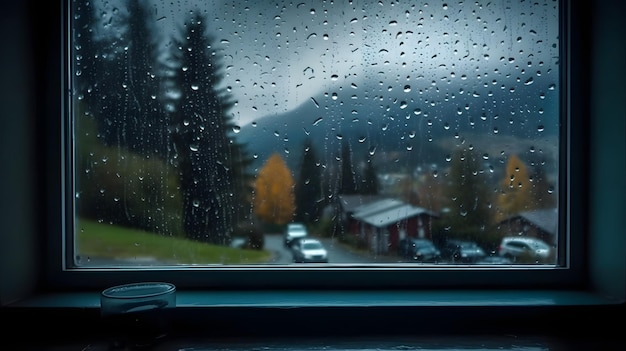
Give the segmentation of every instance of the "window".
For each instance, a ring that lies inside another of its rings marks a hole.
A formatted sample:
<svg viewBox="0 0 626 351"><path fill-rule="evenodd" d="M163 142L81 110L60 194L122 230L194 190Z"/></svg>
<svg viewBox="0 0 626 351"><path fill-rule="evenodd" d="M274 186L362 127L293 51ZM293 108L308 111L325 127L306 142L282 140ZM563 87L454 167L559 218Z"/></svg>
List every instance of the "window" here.
<svg viewBox="0 0 626 351"><path fill-rule="evenodd" d="M155 1L74 1L66 3L66 34L64 117L64 174L62 243L50 247L64 253L54 274L68 284L99 284L91 278L79 282L76 277L102 277L108 281L158 277L184 286L397 287L416 286L560 284L578 282L581 262L580 235L571 224L573 169L581 165L572 160L572 131L577 131L572 109L567 1L509 2L282 2L272 3L181 1L174 4ZM442 248L447 240L471 240L496 257L502 237L522 234L548 240L555 252L551 261L519 260L511 265L458 264L442 257L426 262L398 253L400 236L427 239ZM308 235L320 240L327 251L328 263L296 264L283 235L289 222L305 223Z"/></svg>

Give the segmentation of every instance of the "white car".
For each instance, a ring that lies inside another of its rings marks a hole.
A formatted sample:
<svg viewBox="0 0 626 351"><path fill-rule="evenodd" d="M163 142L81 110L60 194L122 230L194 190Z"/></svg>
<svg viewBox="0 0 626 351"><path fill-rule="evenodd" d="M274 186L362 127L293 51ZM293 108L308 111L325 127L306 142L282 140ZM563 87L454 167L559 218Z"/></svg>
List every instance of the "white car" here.
<svg viewBox="0 0 626 351"><path fill-rule="evenodd" d="M524 259L545 262L545 260L551 257L552 253L552 249L548 244L541 240L533 237L513 236L515 237L504 237L498 249L498 253L500 256L508 258L514 261L519 261L520 259Z"/></svg>
<svg viewBox="0 0 626 351"><path fill-rule="evenodd" d="M289 223L285 229L284 240L284 245L289 248L295 240L306 237L308 234L308 232L305 225L301 223Z"/></svg>
<svg viewBox="0 0 626 351"><path fill-rule="evenodd" d="M293 261L296 263L328 263L328 255L327 251L319 240L310 238L304 238L299 240L298 240L293 244L292 249Z"/></svg>

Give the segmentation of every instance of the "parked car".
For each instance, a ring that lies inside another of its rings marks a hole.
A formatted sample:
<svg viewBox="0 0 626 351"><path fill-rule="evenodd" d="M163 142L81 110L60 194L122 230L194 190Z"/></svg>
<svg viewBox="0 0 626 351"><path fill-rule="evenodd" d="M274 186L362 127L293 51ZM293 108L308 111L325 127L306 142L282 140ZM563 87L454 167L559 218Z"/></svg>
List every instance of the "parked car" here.
<svg viewBox="0 0 626 351"><path fill-rule="evenodd" d="M293 262L300 263L328 263L328 252L320 241L316 239L310 238L301 238L293 243L292 248Z"/></svg>
<svg viewBox="0 0 626 351"><path fill-rule="evenodd" d="M284 244L286 247L290 247L295 239L306 237L308 233L306 226L302 223L295 222L287 224L285 231L284 238Z"/></svg>
<svg viewBox="0 0 626 351"><path fill-rule="evenodd" d="M514 237L504 237L498 249L498 253L500 256L508 258L515 262L529 263L534 262L544 262L552 256L552 249L548 244L541 240L533 237L516 236Z"/></svg>
<svg viewBox="0 0 626 351"><path fill-rule="evenodd" d="M485 251L475 242L467 240L458 240L452 239L446 241L441 247L441 253L443 258L449 260L453 263L455 262L472 263L486 256Z"/></svg>
<svg viewBox="0 0 626 351"><path fill-rule="evenodd" d="M441 260L441 251L435 246L433 242L427 239L417 238L404 238L399 240L397 250L399 256L421 262L435 262Z"/></svg>

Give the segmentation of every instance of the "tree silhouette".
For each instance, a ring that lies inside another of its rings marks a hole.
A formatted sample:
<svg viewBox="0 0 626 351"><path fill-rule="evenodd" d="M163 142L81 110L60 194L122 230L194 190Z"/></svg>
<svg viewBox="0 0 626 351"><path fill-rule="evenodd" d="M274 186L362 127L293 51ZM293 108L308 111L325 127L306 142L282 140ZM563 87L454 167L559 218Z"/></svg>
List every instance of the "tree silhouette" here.
<svg viewBox="0 0 626 351"><path fill-rule="evenodd" d="M556 196L554 190L554 185L549 180L542 163L537 163L533 169L531 180L532 195L533 203L535 208L554 208L557 204Z"/></svg>
<svg viewBox="0 0 626 351"><path fill-rule="evenodd" d="M321 179L321 173L318 159L311 140L307 138L304 143L302 157L298 174L298 180L295 185L295 192L296 210L295 219L300 222L307 223L313 223L319 220L321 209L323 203L319 199L323 199Z"/></svg>
<svg viewBox="0 0 626 351"><path fill-rule="evenodd" d="M123 86L122 100L115 103L121 103L124 109L121 114L117 116L121 121L117 135L119 143L132 151L147 155L152 154L165 156L169 144L168 129L168 122L161 103L162 83L161 78L164 67L159 61L160 52L155 20L147 2L138 0L128 0L127 5L127 15L122 20L126 29L123 33L121 39L123 51L118 54L124 73L123 79L114 83Z"/></svg>
<svg viewBox="0 0 626 351"><path fill-rule="evenodd" d="M101 137L103 142L108 146L127 147L127 109L126 105L128 93L125 82L128 72L128 68L124 60L127 54L124 48L127 42L124 36L127 31L128 16L123 15L106 7L102 10L109 16L97 16L93 6L93 2L73 1L73 28L72 32L76 45L71 46L76 72L74 76L74 85L77 89L73 99L83 102L81 110L85 115L91 116L97 120L98 133Z"/></svg>
<svg viewBox="0 0 626 351"><path fill-rule="evenodd" d="M179 168L184 207L184 226L187 237L197 240L224 245L228 243L234 227L234 217L238 207L236 194L241 194L245 183L242 179L244 173L245 151L228 136L233 127L228 112L234 104L227 92L217 88L222 77L221 72L222 66L216 59L217 55L212 48L213 39L206 32L206 18L197 12L192 12L180 34L181 39L173 38L175 51L172 55L175 69L173 84L180 94L180 98L173 103L174 107L172 114L172 135L175 151L175 158Z"/></svg>
<svg viewBox="0 0 626 351"><path fill-rule="evenodd" d="M284 160L278 153L273 153L258 172L255 184L254 211L255 215L265 222L270 224L283 225L289 222L294 218L295 208L294 183L293 177Z"/></svg>
<svg viewBox="0 0 626 351"><path fill-rule="evenodd" d="M448 185L446 189L448 213L446 215L445 221L448 225L451 233L468 238L478 239L481 235L491 224L490 206L491 196L487 186L487 181L481 170L480 157L476 151L465 149L456 149L452 156L451 165L448 177Z"/></svg>
<svg viewBox="0 0 626 351"><path fill-rule="evenodd" d="M367 161L365 167L362 181L359 186L359 193L367 195L375 195L379 193L379 187L378 175L375 167L374 166L373 161L371 157L367 157Z"/></svg>
<svg viewBox="0 0 626 351"><path fill-rule="evenodd" d="M352 160L352 151L349 143L344 138L341 145L340 168L340 175L339 173L340 183L339 194L356 194L358 191L354 167Z"/></svg>
<svg viewBox="0 0 626 351"><path fill-rule="evenodd" d="M96 18L92 1L82 1L72 0L73 18L73 24L74 29L72 32L74 45L71 46L73 53L74 62L76 74L74 79L76 94L74 98L81 101L86 113L91 115L96 101L98 82L100 72L98 56L100 57L95 35L94 30L97 26L98 22Z"/></svg>
<svg viewBox="0 0 626 351"><path fill-rule="evenodd" d="M99 166L89 165L90 176L77 176L84 192L92 191L94 186L99 193L97 201L85 202L80 206L81 214L92 213L112 223L135 227L154 232L170 234L181 229L172 222L181 220L179 215L170 216L169 213L179 213L178 190L173 192L171 186L171 167L163 162L164 158L152 156L164 156L168 147L167 124L161 106L160 68L158 42L153 25L154 21L145 1L132 0L125 3L126 11L108 3L95 10L94 2L73 1L72 34L76 42L71 47L75 72L73 76L75 117L89 117L93 119L74 118L76 134L93 133L93 138L78 144L78 155L101 155ZM92 131L93 121L97 122L97 131Z"/></svg>

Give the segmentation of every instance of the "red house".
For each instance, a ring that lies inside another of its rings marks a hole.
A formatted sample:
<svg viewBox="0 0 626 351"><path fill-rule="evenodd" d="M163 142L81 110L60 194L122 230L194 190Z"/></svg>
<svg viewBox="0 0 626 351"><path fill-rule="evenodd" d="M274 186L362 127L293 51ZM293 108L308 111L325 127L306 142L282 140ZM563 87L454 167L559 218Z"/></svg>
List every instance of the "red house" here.
<svg viewBox="0 0 626 351"><path fill-rule="evenodd" d="M555 245L557 239L558 217L558 208L551 208L549 209L543 209L521 212L515 215L509 217L500 222L500 227L506 235L518 235L534 237L542 240L550 245Z"/></svg>
<svg viewBox="0 0 626 351"><path fill-rule="evenodd" d="M351 230L362 239L366 241L371 252L377 254L385 254L389 252L395 252L399 239L406 237L415 237L431 239L431 221L438 216L426 209L408 204L396 199L381 199L355 208L351 216Z"/></svg>

